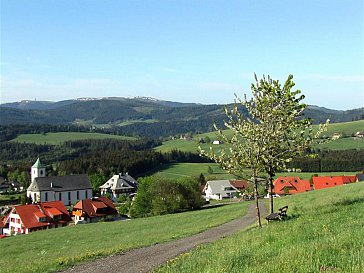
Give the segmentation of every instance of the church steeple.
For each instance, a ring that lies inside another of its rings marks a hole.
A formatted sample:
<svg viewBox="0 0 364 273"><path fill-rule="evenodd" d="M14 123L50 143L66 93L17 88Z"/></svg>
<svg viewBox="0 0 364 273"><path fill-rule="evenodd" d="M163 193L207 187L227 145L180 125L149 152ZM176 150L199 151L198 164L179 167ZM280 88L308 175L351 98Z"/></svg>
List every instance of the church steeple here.
<svg viewBox="0 0 364 273"><path fill-rule="evenodd" d="M31 172L31 182L32 182L38 177L45 177L45 166L41 164L39 157L33 166L32 165Z"/></svg>

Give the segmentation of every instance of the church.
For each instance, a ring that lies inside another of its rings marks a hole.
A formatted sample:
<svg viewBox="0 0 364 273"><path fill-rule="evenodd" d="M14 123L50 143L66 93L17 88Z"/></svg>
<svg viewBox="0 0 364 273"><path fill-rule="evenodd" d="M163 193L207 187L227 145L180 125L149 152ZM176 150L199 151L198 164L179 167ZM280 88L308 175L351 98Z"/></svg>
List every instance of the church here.
<svg viewBox="0 0 364 273"><path fill-rule="evenodd" d="M62 201L66 205L73 205L82 199L93 198L92 187L87 175L72 175L60 176L46 177L46 173L45 166L41 163L39 157L31 169L31 183L27 190L27 197L31 199L33 203L55 201Z"/></svg>

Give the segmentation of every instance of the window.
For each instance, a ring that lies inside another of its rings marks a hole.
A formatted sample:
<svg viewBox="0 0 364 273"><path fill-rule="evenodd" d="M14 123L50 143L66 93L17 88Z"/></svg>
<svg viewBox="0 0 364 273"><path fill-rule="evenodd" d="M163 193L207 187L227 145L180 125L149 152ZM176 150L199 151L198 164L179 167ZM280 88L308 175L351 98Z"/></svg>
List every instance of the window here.
<svg viewBox="0 0 364 273"><path fill-rule="evenodd" d="M62 194L63 193L59 192L59 201L62 201Z"/></svg>
<svg viewBox="0 0 364 273"><path fill-rule="evenodd" d="M40 170L40 174L43 175L43 170Z"/></svg>
<svg viewBox="0 0 364 273"><path fill-rule="evenodd" d="M45 192L45 201L48 201L48 194L49 193Z"/></svg>
<svg viewBox="0 0 364 273"><path fill-rule="evenodd" d="M20 219L17 219L17 223L20 224Z"/></svg>
<svg viewBox="0 0 364 273"><path fill-rule="evenodd" d="M76 195L77 200L79 200L79 190L78 192L77 190Z"/></svg>
<svg viewBox="0 0 364 273"><path fill-rule="evenodd" d="M327 181L325 184L328 185Z"/></svg>
<svg viewBox="0 0 364 273"><path fill-rule="evenodd" d="M68 200L71 200L71 192L68 192Z"/></svg>
<svg viewBox="0 0 364 273"><path fill-rule="evenodd" d="M88 196L88 192L89 191L85 190L85 197L87 200Z"/></svg>

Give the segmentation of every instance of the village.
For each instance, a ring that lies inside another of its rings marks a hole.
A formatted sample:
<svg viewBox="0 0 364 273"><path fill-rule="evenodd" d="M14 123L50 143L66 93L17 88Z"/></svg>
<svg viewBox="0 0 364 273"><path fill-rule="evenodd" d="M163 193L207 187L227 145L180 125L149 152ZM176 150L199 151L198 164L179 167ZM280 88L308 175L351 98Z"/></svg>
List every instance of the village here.
<svg viewBox="0 0 364 273"><path fill-rule="evenodd" d="M31 168L31 184L26 190L27 204L11 206L2 206L1 211L0 232L1 238L43 230L64 227L71 225L94 223L101 221L114 221L131 219L126 215L121 214L116 206L120 201L121 196L133 200L137 194L138 182L127 173L114 175L100 187L100 196L94 196L92 187L87 175L46 176L45 167L38 158ZM275 179L273 183L274 187L274 197L303 193L309 191L345 185L364 181L364 172L356 175L346 176L312 176L311 181L301 179L297 176L282 176ZM252 199L252 195L249 191L249 180L210 180L200 186L201 196L208 203L212 200L226 200L247 201ZM20 187L16 181L9 182L17 191L21 191ZM2 188L5 189L6 181L2 181ZM268 198L268 194L261 197Z"/></svg>

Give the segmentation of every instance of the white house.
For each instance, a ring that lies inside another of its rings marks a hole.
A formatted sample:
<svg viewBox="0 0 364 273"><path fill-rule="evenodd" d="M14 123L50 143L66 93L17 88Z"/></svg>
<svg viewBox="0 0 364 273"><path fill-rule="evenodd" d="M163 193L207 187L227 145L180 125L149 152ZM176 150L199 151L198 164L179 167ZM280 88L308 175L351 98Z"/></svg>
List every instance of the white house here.
<svg viewBox="0 0 364 273"><path fill-rule="evenodd" d="M80 200L90 198L92 197L92 187L88 178L87 175L71 175L63 176L45 177L45 168L40 162L39 157L37 161L32 167L31 174L31 183L27 190L27 197L32 199L33 203L39 202L58 201L62 201L66 205L71 205L76 203Z"/></svg>
<svg viewBox="0 0 364 273"><path fill-rule="evenodd" d="M207 181L203 191L206 197L206 200L212 199L219 200L226 198L233 198L238 194L240 193L238 189L231 184L229 180L215 180L211 181Z"/></svg>
<svg viewBox="0 0 364 273"><path fill-rule="evenodd" d="M115 202L119 200L120 195L130 196L131 195L137 192L138 182L127 173L125 174L121 173L117 175L113 175L106 183L101 186L100 187L101 195L105 195L110 192L111 198L114 202Z"/></svg>

